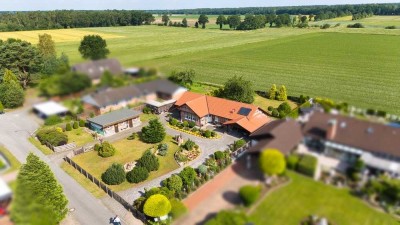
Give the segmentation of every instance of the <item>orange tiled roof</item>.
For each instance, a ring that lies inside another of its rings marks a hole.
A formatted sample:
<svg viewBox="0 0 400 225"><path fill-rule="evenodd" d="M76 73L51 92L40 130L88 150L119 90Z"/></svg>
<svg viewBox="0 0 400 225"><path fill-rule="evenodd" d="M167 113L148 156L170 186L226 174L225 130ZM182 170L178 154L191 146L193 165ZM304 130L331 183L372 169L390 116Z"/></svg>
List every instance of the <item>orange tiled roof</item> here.
<svg viewBox="0 0 400 225"><path fill-rule="evenodd" d="M175 104L177 106L182 106L186 104L198 117L203 117L209 114L225 118L230 120L224 124L237 124L248 131L252 132L270 121L270 118L261 112L257 107L253 105L225 99L209 96L204 95L191 92L185 92L182 96ZM241 108L246 108L251 111L246 116L238 114Z"/></svg>

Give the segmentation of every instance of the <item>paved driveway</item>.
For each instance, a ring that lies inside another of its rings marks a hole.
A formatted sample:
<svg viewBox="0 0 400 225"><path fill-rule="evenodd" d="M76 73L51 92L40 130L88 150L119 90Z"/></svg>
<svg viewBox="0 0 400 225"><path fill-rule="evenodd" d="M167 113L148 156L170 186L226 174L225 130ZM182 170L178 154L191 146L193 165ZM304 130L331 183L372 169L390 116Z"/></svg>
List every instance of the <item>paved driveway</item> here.
<svg viewBox="0 0 400 225"><path fill-rule="evenodd" d="M31 133L35 131L39 126L27 109L22 109L0 115L0 144L4 145L20 162L24 162L29 152L32 152L39 157L50 166L56 177L63 187L66 195L69 201L69 207L76 209L72 213L74 218L82 225L94 225L109 224L109 218L116 216L102 204L100 200L95 198L68 175L54 162L47 157L40 151L33 146L27 139Z"/></svg>

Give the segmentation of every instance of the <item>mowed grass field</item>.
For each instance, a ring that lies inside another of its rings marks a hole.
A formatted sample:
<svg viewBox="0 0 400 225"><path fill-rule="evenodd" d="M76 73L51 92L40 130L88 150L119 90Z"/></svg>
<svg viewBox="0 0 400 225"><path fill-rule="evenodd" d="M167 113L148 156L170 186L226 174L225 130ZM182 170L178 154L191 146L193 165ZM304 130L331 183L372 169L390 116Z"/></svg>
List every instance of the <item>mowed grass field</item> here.
<svg viewBox="0 0 400 225"><path fill-rule="evenodd" d="M163 27L155 26L94 28L61 30L49 31L50 34L61 32L74 37L74 40L66 41L61 37L53 35L59 53L64 52L69 56L71 64L84 61L78 52L79 42L84 34L97 33L107 39L108 46L111 52L110 57L118 58L124 66L142 66L155 67L166 74L173 70L179 70L189 68L196 70L197 74L196 80L221 84L234 75L242 76L252 81L257 90L266 90L274 83L278 85L286 84L290 95L303 95L327 97L340 101L345 101L355 106L385 110L391 113L400 114L400 105L396 104L400 92L398 88L400 84L398 76L400 69L400 29L388 30L381 28L355 29L348 29L343 26L326 30L322 30L318 28L300 29L294 28L269 28L253 31L233 31L227 30ZM32 31L32 35L21 35L15 37L37 42L37 33L43 33L48 31ZM2 39L25 33L19 32L12 33L0 33Z"/></svg>
<svg viewBox="0 0 400 225"><path fill-rule="evenodd" d="M374 16L358 20L353 21L351 16L348 16L344 17L340 17L328 20L321 21L315 22L311 22L310 25L316 24L321 25L327 23L334 25L338 23L339 23L343 26L347 26L348 24L361 23L367 28L384 28L388 26L396 26L398 30L399 28L400 30L400 16Z"/></svg>
<svg viewBox="0 0 400 225"><path fill-rule="evenodd" d="M291 172L288 173L292 180L288 185L277 190L269 194L257 208L251 213L250 218L251 222L258 225L295 225L299 224L301 220L311 215L316 215L320 217L325 217L334 224L341 225L393 225L400 224L393 217L385 213L380 212L370 207L359 199L351 195L348 189L340 189L326 185L321 182L316 182L311 179L295 173Z"/></svg>

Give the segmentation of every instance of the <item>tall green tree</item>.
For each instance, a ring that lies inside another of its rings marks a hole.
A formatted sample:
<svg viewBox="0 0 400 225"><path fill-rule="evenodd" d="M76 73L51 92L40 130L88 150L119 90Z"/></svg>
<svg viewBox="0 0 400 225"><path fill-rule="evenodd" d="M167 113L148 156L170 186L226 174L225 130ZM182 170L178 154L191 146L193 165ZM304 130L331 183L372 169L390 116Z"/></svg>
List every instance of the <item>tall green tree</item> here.
<svg viewBox="0 0 400 225"><path fill-rule="evenodd" d="M276 96L277 89L276 84L273 84L267 94L267 97L272 100L275 100Z"/></svg>
<svg viewBox="0 0 400 225"><path fill-rule="evenodd" d="M281 86L278 93L277 99L281 101L286 101L287 99L287 90L285 86L286 85L281 85Z"/></svg>
<svg viewBox="0 0 400 225"><path fill-rule="evenodd" d="M95 60L106 58L107 56L110 52L107 46L106 40L104 40L101 36L97 35L86 35L88 36L84 36L83 40L81 42L79 49L79 51L84 59L88 59Z"/></svg>
<svg viewBox="0 0 400 225"><path fill-rule="evenodd" d="M180 71L181 72L173 71L171 74L168 79L175 83L176 83L183 86L187 88L190 88L193 83L196 76L196 72L192 69L186 69L188 70Z"/></svg>
<svg viewBox="0 0 400 225"><path fill-rule="evenodd" d="M15 108L23 105L25 96L22 88L21 85L13 80L5 82L4 82L0 84L0 100L6 108Z"/></svg>
<svg viewBox="0 0 400 225"><path fill-rule="evenodd" d="M56 53L55 44L53 40L51 35L44 33L46 34L40 35L39 33L39 39L38 48L40 52L43 56L45 58L54 58L56 57Z"/></svg>
<svg viewBox="0 0 400 225"><path fill-rule="evenodd" d="M41 161L38 157L31 153L27 157L26 163L21 168L18 175L16 183L16 189L14 193L14 199L12 204L11 217L16 225L22 224L41 225L52 225L59 224L62 219L64 219L67 213L67 207L68 201L63 193L62 187L58 183L48 165Z"/></svg>
<svg viewBox="0 0 400 225"><path fill-rule="evenodd" d="M262 171L263 172L269 176L273 176L278 175L284 172L286 168L286 163L284 155L278 150L276 149L265 149L261 154L259 158L259 164Z"/></svg>
<svg viewBox="0 0 400 225"><path fill-rule="evenodd" d="M37 75L41 71L43 64L43 59L41 54L38 49L29 42L13 39L9 39L0 45L0 68L5 68L10 70L14 72L24 89L29 85L33 78L32 76Z"/></svg>
<svg viewBox="0 0 400 225"><path fill-rule="evenodd" d="M240 15L231 15L233 16L229 16L227 19L227 23L231 29L235 29L239 26L241 22L241 18Z"/></svg>
<svg viewBox="0 0 400 225"><path fill-rule="evenodd" d="M215 95L218 97L224 98L232 100L246 103L250 103L254 102L254 92L253 87L251 82L247 80L245 80L241 77L235 76L234 77L230 79L225 83L223 87L215 92Z"/></svg>
<svg viewBox="0 0 400 225"><path fill-rule="evenodd" d="M225 16L223 15L219 15L216 21L216 25L217 23L220 27L220 29L222 29L224 24L228 23L227 22L227 20Z"/></svg>
<svg viewBox="0 0 400 225"><path fill-rule="evenodd" d="M144 142L149 143L156 143L160 142L165 139L166 134L165 129L162 124L158 119L154 119L149 121L149 125L142 128L141 138Z"/></svg>
<svg viewBox="0 0 400 225"><path fill-rule="evenodd" d="M169 17L165 12L162 16L162 22L163 22L165 26L167 26L169 21L170 21Z"/></svg>
<svg viewBox="0 0 400 225"><path fill-rule="evenodd" d="M210 22L209 21L208 16L204 14L201 14L199 17L198 21L202 26L203 29L207 28L206 27L206 23Z"/></svg>
<svg viewBox="0 0 400 225"><path fill-rule="evenodd" d="M186 18L185 17L182 21L182 26L184 27L188 27L188 22Z"/></svg>
<svg viewBox="0 0 400 225"><path fill-rule="evenodd" d="M179 173L179 176L182 178L183 184L184 185L187 187L193 186L192 185L193 183L197 176L197 175L196 171L192 168L193 167L187 166Z"/></svg>

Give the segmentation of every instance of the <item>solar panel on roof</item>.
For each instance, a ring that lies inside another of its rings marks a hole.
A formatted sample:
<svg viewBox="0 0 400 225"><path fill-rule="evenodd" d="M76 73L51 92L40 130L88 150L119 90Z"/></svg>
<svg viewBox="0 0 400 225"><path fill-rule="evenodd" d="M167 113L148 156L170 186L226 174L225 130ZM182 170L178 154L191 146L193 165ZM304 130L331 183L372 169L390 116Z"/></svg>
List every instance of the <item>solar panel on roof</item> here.
<svg viewBox="0 0 400 225"><path fill-rule="evenodd" d="M249 108L241 107L239 111L238 112L239 115L248 116L251 111L251 109Z"/></svg>

